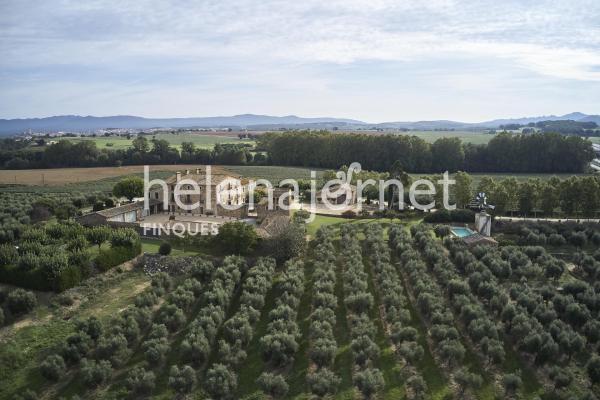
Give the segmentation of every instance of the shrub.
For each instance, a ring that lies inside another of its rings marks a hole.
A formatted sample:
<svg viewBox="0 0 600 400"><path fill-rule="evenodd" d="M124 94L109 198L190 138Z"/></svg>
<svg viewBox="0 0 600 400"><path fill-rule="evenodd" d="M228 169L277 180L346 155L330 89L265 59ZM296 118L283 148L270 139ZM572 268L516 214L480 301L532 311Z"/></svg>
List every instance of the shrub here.
<svg viewBox="0 0 600 400"><path fill-rule="evenodd" d="M156 378L153 372L147 371L143 368L134 368L129 374L126 380L126 386L133 394L138 395L146 395L152 392L155 386L155 382Z"/></svg>
<svg viewBox="0 0 600 400"><path fill-rule="evenodd" d="M15 315L19 315L24 314L30 312L34 309L37 304L37 299L33 292L31 292L21 289L17 289L9 293L7 301L7 306L11 313Z"/></svg>
<svg viewBox="0 0 600 400"><path fill-rule="evenodd" d="M343 212L342 211L341 215L344 219L345 218L351 219L356 217L357 215L354 211L350 210L347 210Z"/></svg>
<svg viewBox="0 0 600 400"><path fill-rule="evenodd" d="M3 309L0 306L0 325L1 327L4 323L5 318Z"/></svg>
<svg viewBox="0 0 600 400"><path fill-rule="evenodd" d="M234 393L237 387L237 378L236 374L228 369L228 367L222 364L214 364L212 368L207 371L206 378L206 389L210 395L217 399L226 399L231 397Z"/></svg>
<svg viewBox="0 0 600 400"><path fill-rule="evenodd" d="M63 293L59 295L58 295L56 299L57 303L62 306L68 307L74 304L74 300L72 295L68 293Z"/></svg>
<svg viewBox="0 0 600 400"><path fill-rule="evenodd" d="M257 383L263 392L275 398L283 398L288 393L289 387L282 375L265 372L257 379Z"/></svg>
<svg viewBox="0 0 600 400"><path fill-rule="evenodd" d="M449 226L445 225L437 225L434 229L434 231L437 237L442 238L443 238L450 235L451 231Z"/></svg>
<svg viewBox="0 0 600 400"><path fill-rule="evenodd" d="M95 259L95 263L100 270L106 271L116 266L132 259L141 253L141 244L138 239L137 243L131 246L112 246L108 249L101 249L98 255Z"/></svg>
<svg viewBox="0 0 600 400"><path fill-rule="evenodd" d="M472 223L475 218L475 213L470 210L452 210L452 211L441 209L435 212L426 214L424 218L424 222L431 223Z"/></svg>
<svg viewBox="0 0 600 400"><path fill-rule="evenodd" d="M187 365L180 368L176 366L172 366L170 370L168 381L169 386L176 392L182 394L190 393L192 390L196 382L196 374L193 368Z"/></svg>
<svg viewBox="0 0 600 400"><path fill-rule="evenodd" d="M105 360L97 361L84 359L82 363L81 373L81 377L83 382L86 387L90 388L94 388L106 382L109 378L112 372L112 368L110 362Z"/></svg>
<svg viewBox="0 0 600 400"><path fill-rule="evenodd" d="M159 247L158 252L161 255L166 256L170 254L172 249L172 247L170 243L168 242L162 242Z"/></svg>
<svg viewBox="0 0 600 400"><path fill-rule="evenodd" d="M57 381L62 377L66 370L65 360L58 354L54 354L47 357L40 365L40 372L45 378L50 380Z"/></svg>

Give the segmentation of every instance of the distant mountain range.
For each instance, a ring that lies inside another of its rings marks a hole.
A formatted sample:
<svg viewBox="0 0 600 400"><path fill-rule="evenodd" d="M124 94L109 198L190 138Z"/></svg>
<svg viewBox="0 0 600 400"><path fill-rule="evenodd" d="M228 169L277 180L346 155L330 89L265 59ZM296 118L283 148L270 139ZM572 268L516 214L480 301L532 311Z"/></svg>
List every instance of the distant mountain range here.
<svg viewBox="0 0 600 400"><path fill-rule="evenodd" d="M468 129L497 128L501 125L510 124L524 124L546 120L561 120L592 121L600 124L600 115L589 115L577 112L559 116L554 115L495 120L477 123L469 123L445 120L406 122L399 122L369 123L358 120L326 117L320 118L305 118L292 115L279 117L275 116L248 114L230 116L187 118L146 118L134 116L113 116L101 117L68 115L43 118L11 119L0 119L0 135L7 136L31 131L36 132L55 132L59 131L78 132L91 132L101 129L115 128L134 129L167 128L222 128L264 130L284 128L295 129L330 129L337 127L342 130L365 129L404 129L423 130L446 129Z"/></svg>

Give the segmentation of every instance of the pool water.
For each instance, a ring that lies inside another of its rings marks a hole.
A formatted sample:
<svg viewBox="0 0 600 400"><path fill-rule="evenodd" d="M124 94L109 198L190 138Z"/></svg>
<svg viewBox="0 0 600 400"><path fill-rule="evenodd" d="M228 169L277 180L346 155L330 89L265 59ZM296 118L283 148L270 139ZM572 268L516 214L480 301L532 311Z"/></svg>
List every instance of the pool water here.
<svg viewBox="0 0 600 400"><path fill-rule="evenodd" d="M460 227L452 227L451 230L454 235L458 237L462 238L473 235L475 232L468 228Z"/></svg>

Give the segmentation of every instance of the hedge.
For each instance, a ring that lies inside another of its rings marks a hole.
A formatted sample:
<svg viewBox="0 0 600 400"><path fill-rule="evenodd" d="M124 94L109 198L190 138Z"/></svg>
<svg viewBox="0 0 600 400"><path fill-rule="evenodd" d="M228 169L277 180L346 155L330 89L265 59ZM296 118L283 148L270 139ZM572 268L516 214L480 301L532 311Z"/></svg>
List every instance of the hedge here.
<svg viewBox="0 0 600 400"><path fill-rule="evenodd" d="M108 249L101 249L95 260L95 263L99 270L106 271L114 267L134 258L141 253L141 242L137 241L132 247L118 246L111 247Z"/></svg>
<svg viewBox="0 0 600 400"><path fill-rule="evenodd" d="M424 222L431 223L473 223L475 220L475 213L471 210L455 210L451 211L447 210L438 210L438 211L428 214L424 217Z"/></svg>

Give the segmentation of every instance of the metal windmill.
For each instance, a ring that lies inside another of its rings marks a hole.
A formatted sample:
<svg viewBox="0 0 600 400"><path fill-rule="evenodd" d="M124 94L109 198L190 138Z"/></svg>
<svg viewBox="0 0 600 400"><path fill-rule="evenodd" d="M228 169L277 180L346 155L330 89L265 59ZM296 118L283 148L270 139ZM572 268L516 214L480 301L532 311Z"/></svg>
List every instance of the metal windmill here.
<svg viewBox="0 0 600 400"><path fill-rule="evenodd" d="M479 192L476 197L476 199L478 206L481 211L483 211L487 209L491 209L491 210L495 209L495 206L487 203L487 197L485 193L483 192Z"/></svg>
<svg viewBox="0 0 600 400"><path fill-rule="evenodd" d="M488 204L486 194L482 192L477 194L476 199L480 212L476 215L475 222L476 227L478 232L486 236L491 236L491 216L486 213L486 209L490 209L494 210L495 206Z"/></svg>

